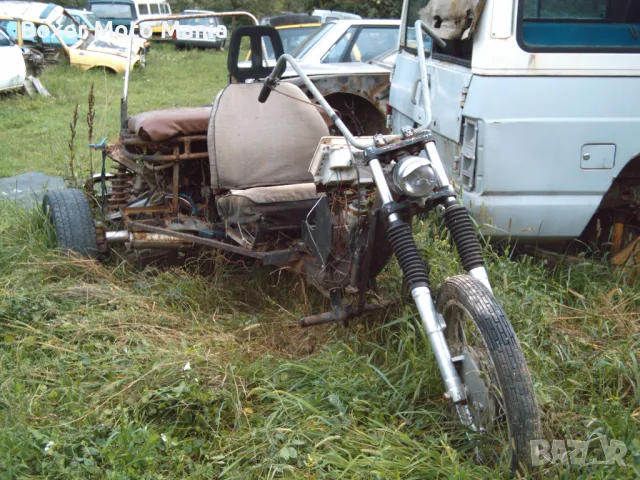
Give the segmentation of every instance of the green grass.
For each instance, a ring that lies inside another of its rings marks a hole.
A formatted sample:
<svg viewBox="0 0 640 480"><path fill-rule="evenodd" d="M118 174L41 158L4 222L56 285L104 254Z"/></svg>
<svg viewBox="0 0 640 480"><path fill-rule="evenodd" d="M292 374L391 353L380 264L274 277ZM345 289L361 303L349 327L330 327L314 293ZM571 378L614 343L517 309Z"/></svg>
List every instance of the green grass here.
<svg viewBox="0 0 640 480"><path fill-rule="evenodd" d="M66 65L55 65L45 71L41 80L54 98L15 96L0 97L0 178L36 170L53 175L68 176L70 128L75 105L79 105L79 116L76 137L76 157L81 167L88 171L89 157L87 120L88 98L92 82L94 87L96 113L94 121L94 141L99 142L105 135L110 142L116 141L119 134L120 102L124 83L122 75L93 71L84 72ZM212 102L216 94L228 81L226 65L227 54L210 51L176 51L170 46L154 45L149 55L147 66L132 73L129 94L129 110L130 114L156 109L183 106L197 106Z"/></svg>
<svg viewBox="0 0 640 480"><path fill-rule="evenodd" d="M153 268L136 265L125 256L103 264L56 255L37 210L25 211L5 201L0 204L0 478L74 479L347 478L412 479L445 478L496 478L505 476L505 466L492 470L474 464L465 436L443 398L442 384L414 309L407 305L354 322L348 330L333 325L300 331L294 323L300 317L329 307L294 274L266 269L252 272L216 257L188 259L182 267ZM594 439L600 434L627 444L626 466L547 466L542 475L559 478L636 478L640 473L640 312L640 287L626 285L624 275L597 264L551 268L529 257L513 257L487 249L489 273L497 295L515 327L533 375L547 439ZM119 80L67 70L60 66L42 78L56 99L3 98L2 103L3 175L34 169L66 175L68 125L75 101L85 108L90 82L94 80L99 107L112 98L108 108L98 108L95 138L117 133ZM208 102L225 82L225 56L200 52L174 53L170 49L152 52L147 69L133 80L132 111ZM431 258L433 284L460 271L450 240L436 222L417 225L418 241ZM397 292L400 283L396 265L391 265L381 278L383 289ZM588 461L604 458L598 441L592 442ZM20 113L25 124L13 126L7 108ZM212 71L195 68L211 60Z"/></svg>

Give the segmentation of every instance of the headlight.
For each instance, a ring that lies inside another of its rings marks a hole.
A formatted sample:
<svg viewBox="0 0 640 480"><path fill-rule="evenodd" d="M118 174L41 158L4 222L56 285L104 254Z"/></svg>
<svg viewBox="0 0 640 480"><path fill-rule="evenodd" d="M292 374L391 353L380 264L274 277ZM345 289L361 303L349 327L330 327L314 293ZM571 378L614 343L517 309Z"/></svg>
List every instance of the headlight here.
<svg viewBox="0 0 640 480"><path fill-rule="evenodd" d="M400 160L396 165L393 171L393 180L395 185L405 194L412 197L424 197L430 194L438 185L436 173L433 169L429 160L425 158L413 156L407 156Z"/></svg>

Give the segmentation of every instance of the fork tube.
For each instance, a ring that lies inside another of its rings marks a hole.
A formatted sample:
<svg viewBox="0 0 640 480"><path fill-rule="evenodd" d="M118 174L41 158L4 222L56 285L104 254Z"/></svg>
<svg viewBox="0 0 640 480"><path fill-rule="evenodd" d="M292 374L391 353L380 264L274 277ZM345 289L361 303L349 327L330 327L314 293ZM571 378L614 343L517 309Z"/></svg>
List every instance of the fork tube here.
<svg viewBox="0 0 640 480"><path fill-rule="evenodd" d="M444 336L444 323L439 320L429 288L425 286L421 286L411 290L411 294L418 309L422 322L427 334L445 385L448 394L451 400L455 404L460 403L466 399L462 385L459 376L451 359L451 355Z"/></svg>
<svg viewBox="0 0 640 480"><path fill-rule="evenodd" d="M464 265L465 264L468 275L480 281L491 293L492 290L482 256L482 249L476 235L470 216L464 207L459 204L457 197L453 196L446 198L445 205L447 209L445 212L445 220L447 227L451 232ZM449 180L434 142L428 142L426 146L427 154L438 177L441 184L446 187L450 185ZM454 220L449 219L453 216L457 218ZM470 256L475 258L469 260Z"/></svg>
<svg viewBox="0 0 640 480"><path fill-rule="evenodd" d="M444 322L439 319L429 287L429 277L425 264L420 256L411 231L411 227L394 212L387 216L388 229L388 237L403 274L408 284L425 329L442 376L448 396L455 404L459 404L466 399L462 384L451 358L443 331L445 327ZM388 205L394 201L379 160L375 159L369 163L383 205Z"/></svg>

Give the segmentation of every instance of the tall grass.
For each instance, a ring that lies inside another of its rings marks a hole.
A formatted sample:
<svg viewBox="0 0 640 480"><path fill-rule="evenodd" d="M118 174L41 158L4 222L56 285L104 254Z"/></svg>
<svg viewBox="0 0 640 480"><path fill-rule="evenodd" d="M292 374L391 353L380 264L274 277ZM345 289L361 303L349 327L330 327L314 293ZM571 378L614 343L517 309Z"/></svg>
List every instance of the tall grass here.
<svg viewBox="0 0 640 480"><path fill-rule="evenodd" d="M506 465L491 469L474 464L471 446L444 401L441 381L414 310L408 305L355 322L348 331L334 325L301 331L294 324L299 316L328 307L292 274L263 270L251 273L213 258L206 273L195 259L185 259L185 266L165 268L137 266L123 255L104 264L56 255L37 210L27 211L0 202L0 359L3 376L0 388L0 478L416 478L452 477L493 478L506 475ZM489 251L490 276L520 338L533 374L547 439L592 439L600 435L626 442L626 466L549 466L542 473L563 478L633 478L639 474L638 292L599 264L551 270L527 256L509 259ZM431 257L434 282L457 272L458 264L449 240L435 222L417 226L421 242ZM383 274L383 289L397 291L397 265ZM599 443L594 441L588 459L604 459Z"/></svg>

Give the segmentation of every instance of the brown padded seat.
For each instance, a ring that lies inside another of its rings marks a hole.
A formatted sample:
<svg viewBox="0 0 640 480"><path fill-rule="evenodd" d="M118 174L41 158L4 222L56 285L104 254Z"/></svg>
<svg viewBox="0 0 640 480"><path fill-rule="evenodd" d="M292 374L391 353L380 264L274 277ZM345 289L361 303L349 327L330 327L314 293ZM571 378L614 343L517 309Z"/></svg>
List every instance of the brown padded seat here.
<svg viewBox="0 0 640 480"><path fill-rule="evenodd" d="M128 128L130 132L146 140L156 142L161 142L179 136L187 136L201 134L206 134L212 109L211 105L206 107L182 108L151 111L129 117L128 122Z"/></svg>
<svg viewBox="0 0 640 480"><path fill-rule="evenodd" d="M316 107L309 104L309 100L299 87L289 83L280 83L265 104L258 102L259 93L263 86L262 82L244 84L230 84L218 94L214 103L209 124L208 143L212 187L220 190L243 189L265 186L300 184L313 182L313 178L308 169L320 139L329 135L328 126Z"/></svg>

